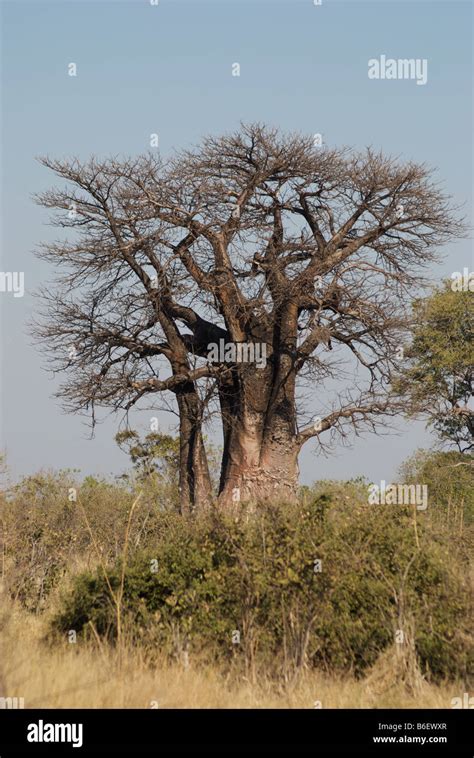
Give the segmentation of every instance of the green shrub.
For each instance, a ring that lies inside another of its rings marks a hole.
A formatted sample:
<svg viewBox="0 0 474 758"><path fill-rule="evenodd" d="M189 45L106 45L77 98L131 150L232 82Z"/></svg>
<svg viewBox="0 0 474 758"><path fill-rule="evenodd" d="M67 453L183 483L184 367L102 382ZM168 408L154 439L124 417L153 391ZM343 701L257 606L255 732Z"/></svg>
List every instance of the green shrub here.
<svg viewBox="0 0 474 758"><path fill-rule="evenodd" d="M265 505L252 514L243 512L237 517L210 510L189 521L171 512L158 515L154 544L132 556L125 573L123 623L132 641L147 644L149 649L178 654L187 649L253 673L261 666L287 679L306 666L362 674L393 641L397 630L414 627L414 644L422 668L433 678L467 676L469 648L469 613L468 588L462 554L446 548L443 532L437 533L426 513L417 513L415 525L412 507L366 506L363 482L356 482L345 488L327 483L325 492L318 491L302 505ZM92 622L97 633L113 641L116 635L116 610L101 569L78 576L53 621L54 632L63 634L72 629L86 636ZM121 569L120 560L107 574L114 592L119 586Z"/></svg>
<svg viewBox="0 0 474 758"><path fill-rule="evenodd" d="M401 468L401 474L404 481L409 482L427 482L429 487L429 497L430 505L429 512L430 518L447 527L447 534L453 537L464 532L464 528L474 525L474 456L451 451L451 452L418 450L415 454L408 459Z"/></svg>

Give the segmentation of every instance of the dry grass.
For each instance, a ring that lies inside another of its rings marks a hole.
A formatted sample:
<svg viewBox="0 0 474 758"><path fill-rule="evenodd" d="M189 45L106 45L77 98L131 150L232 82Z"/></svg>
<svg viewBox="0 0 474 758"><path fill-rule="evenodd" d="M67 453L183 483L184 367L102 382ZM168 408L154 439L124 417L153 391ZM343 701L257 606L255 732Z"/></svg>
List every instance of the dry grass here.
<svg viewBox="0 0 474 758"><path fill-rule="evenodd" d="M50 647L41 641L44 630L43 623L37 618L3 602L3 617L0 621L0 683L3 697L24 697L25 707L56 708L313 708L450 708L451 698L461 695L462 687L451 684L439 687L424 683L415 695L398 682L391 682L383 692L376 691L366 682L348 678L342 679L330 678L318 673L308 673L290 687L282 688L273 682L264 680L254 685L242 679L229 681L215 668L201 666L191 658L189 668L164 663L152 669L145 664L139 650L126 650L120 662L114 650L78 643Z"/></svg>

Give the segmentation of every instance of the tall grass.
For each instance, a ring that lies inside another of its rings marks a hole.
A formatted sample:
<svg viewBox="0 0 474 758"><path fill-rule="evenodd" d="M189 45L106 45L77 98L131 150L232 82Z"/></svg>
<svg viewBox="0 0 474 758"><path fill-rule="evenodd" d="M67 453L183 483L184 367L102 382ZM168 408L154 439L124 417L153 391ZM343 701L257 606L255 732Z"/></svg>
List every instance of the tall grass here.
<svg viewBox="0 0 474 758"><path fill-rule="evenodd" d="M8 621L1 637L1 660L9 663L3 668L4 696L24 698L26 708L320 708L449 708L453 697L463 696L462 686L452 682L437 686L424 682L416 694L411 693L402 685L391 681L383 691L371 685L370 679L356 680L350 677L337 677L305 672L295 684L282 685L263 677L252 683L241 676L235 679L223 676L219 669L193 660L187 668L164 659L151 666L145 661L139 649L123 645L120 657L117 650L108 646L101 648L90 643L45 645L42 639L45 630L43 620L10 604Z"/></svg>

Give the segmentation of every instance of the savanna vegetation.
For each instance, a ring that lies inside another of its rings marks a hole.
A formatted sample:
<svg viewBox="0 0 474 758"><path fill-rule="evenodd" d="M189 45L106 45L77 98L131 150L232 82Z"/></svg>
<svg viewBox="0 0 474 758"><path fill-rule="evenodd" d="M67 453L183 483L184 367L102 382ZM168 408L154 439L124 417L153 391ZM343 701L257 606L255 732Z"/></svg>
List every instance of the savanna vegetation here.
<svg viewBox="0 0 474 758"><path fill-rule="evenodd" d="M25 697L26 705L155 707L159 706L448 707L472 686L472 559L474 505L473 292L454 292L448 283L408 307L425 283L422 272L437 259L439 247L465 233L465 227L425 166L395 161L372 151L318 150L311 139L252 125L163 162L149 155L135 160L42 161L67 184L38 198L73 237L42 246L40 255L60 269L53 286L42 291L43 311L35 326L51 367L63 375L58 394L68 410L89 412L94 425L99 407L131 414L136 407L176 413L180 436L122 428L115 440L130 456L131 470L116 479L81 477L77 471L41 471L12 484L5 471L0 501L2 614L1 618L0 695ZM428 491L427 506L419 510L416 501L370 504L367 480L319 481L309 487L298 486L298 454L311 439L323 448L363 428L375 431L404 417L424 416L439 438L439 448L415 453L404 464L397 481ZM211 345L260 345L266 357L260 368L247 361L210 359ZM214 422L221 432L222 450L215 448L205 433ZM319 407L309 407L308 390Z"/></svg>
<svg viewBox="0 0 474 758"><path fill-rule="evenodd" d="M451 698L472 686L472 653L470 585L474 505L473 469L469 458L456 452L419 452L404 465L403 481L427 482L432 496L426 512L411 506L368 506L366 481L322 482L300 489L298 503L265 503L256 512L243 505L231 512L215 506L184 517L171 493L177 472L170 467L169 440L164 441L152 476L143 477L143 456L135 455L134 470L116 482L87 477L80 482L74 471L44 472L4 488L1 501L3 613L2 688L14 688L28 700L59 704L55 692L71 687L61 704L84 704L83 679L93 682L87 690L92 705L150 707L155 699L171 706L307 706L324 698L323 706L449 707ZM47 673L51 664L66 672L59 687ZM134 454L148 450L134 435ZM201 700L194 689L203 685L207 693ZM14 663L23 657L31 660L26 668ZM105 669L112 680L101 685ZM122 685L110 688L114 676Z"/></svg>

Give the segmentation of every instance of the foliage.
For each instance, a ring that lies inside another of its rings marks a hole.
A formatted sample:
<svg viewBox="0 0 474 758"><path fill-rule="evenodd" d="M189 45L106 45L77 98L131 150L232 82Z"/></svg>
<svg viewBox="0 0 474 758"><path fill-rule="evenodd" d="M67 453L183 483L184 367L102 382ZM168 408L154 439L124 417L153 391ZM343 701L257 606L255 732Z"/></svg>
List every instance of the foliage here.
<svg viewBox="0 0 474 758"><path fill-rule="evenodd" d="M423 482L429 482L429 512L430 518L444 525L450 538L455 540L457 535L462 535L466 527L471 527L474 522L474 456L463 454L453 451L448 452L419 450L402 465L401 472L402 480L408 483Z"/></svg>
<svg viewBox="0 0 474 758"><path fill-rule="evenodd" d="M443 442L455 445L460 452L472 450L474 446L474 412L472 408L474 397L474 293L470 291L452 291L451 282L447 281L428 298L414 302L414 324L413 339L407 354L410 364L395 386L410 400L410 411L425 414Z"/></svg>
<svg viewBox="0 0 474 758"><path fill-rule="evenodd" d="M468 580L473 541L473 473L466 454L417 452L402 468L402 481L428 484L429 506L423 513L404 506L368 506L366 481L360 478L349 482L323 481L302 490L299 504L273 503L251 512L243 507L231 513L211 508L186 519L168 499L166 486L143 483L142 494L131 521L122 610L124 634L150 657L165 654L172 658L195 654L256 681L261 672L290 681L305 668L362 675L392 646L397 629L412 630L419 665L433 680L468 678L470 645ZM63 637L72 628L83 638L97 635L113 643L116 637L116 613L104 572L114 593L120 585L126 525L136 493L130 485L89 477L78 483L75 471L31 475L0 496L0 517L3 585L28 611L47 612L53 632Z"/></svg>
<svg viewBox="0 0 474 758"><path fill-rule="evenodd" d="M149 477L165 479L173 484L177 485L177 480L179 461L179 438L175 438L170 435L163 434L156 432L150 432L142 440L136 431L128 429L116 434L115 440L121 449L125 451L129 456L139 479L143 480Z"/></svg>
<svg viewBox="0 0 474 758"><path fill-rule="evenodd" d="M170 489L170 496L177 490L179 477L179 466L180 444L179 437L153 432L148 433L143 439L136 431L128 429L116 434L115 440L121 449L128 454L132 463L136 478L139 483L148 487L152 484L166 484ZM204 436L209 472L214 491L217 492L222 451ZM130 479L130 475L126 474L124 479Z"/></svg>
<svg viewBox="0 0 474 758"><path fill-rule="evenodd" d="M126 486L89 476L80 484L76 472L66 470L57 472L45 471L25 478L0 497L0 534L2 549L2 577L9 593L31 611L39 612L47 606L49 593L56 588L63 577L77 570L97 563L97 556L86 526L86 517L105 562L114 562L121 554L128 514L134 495L133 490ZM131 542L134 549L147 545L147 539L154 539L156 526L155 515L161 510L174 507L167 487L153 486L147 483L132 526Z"/></svg>
<svg viewBox="0 0 474 758"><path fill-rule="evenodd" d="M463 552L446 543L444 529L436 528L428 514L420 513L415 529L411 507L374 507L362 502L363 484L354 482L361 500L336 496L330 485L303 506L277 504L262 506L258 513L241 512L238 518L212 510L189 521L176 514L162 514L163 526L152 548L135 554L125 574L124 612L131 640L149 645L147 649L177 655L190 650L231 667L241 667L254 679L261 667L290 681L302 668L323 668L329 671L350 671L360 676L393 643L396 630L414 625L416 649L422 668L434 679L467 675L469 650L468 592ZM116 631L114 614L107 585L101 570L80 574L64 598L52 626L60 634L72 629L87 636L92 623L97 634L113 641ZM121 567L120 561L107 572L113 590L118 586Z"/></svg>

